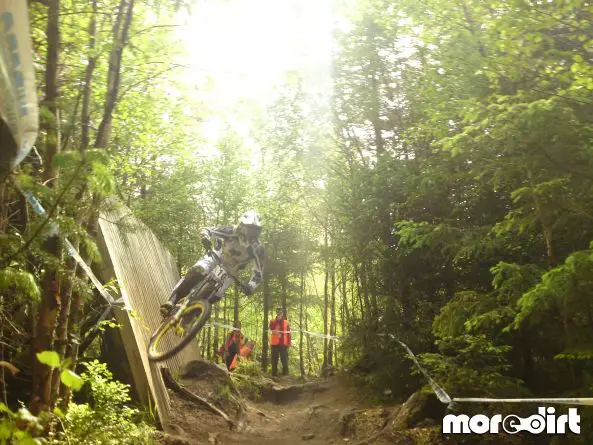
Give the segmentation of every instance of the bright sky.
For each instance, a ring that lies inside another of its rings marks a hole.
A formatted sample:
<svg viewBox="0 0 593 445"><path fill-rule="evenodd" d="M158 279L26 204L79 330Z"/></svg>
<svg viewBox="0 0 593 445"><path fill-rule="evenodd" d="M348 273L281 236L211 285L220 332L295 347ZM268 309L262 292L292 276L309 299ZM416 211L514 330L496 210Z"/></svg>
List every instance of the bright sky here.
<svg viewBox="0 0 593 445"><path fill-rule="evenodd" d="M202 0L192 6L191 15L185 16L182 32L189 58L185 63L192 66L186 73L213 113L209 114L207 123L202 125L207 137L212 141L217 140L227 123L246 136L250 128L249 118L244 112L252 107L242 107L241 103L252 103L262 107L274 99L276 87L283 82L288 71L299 71L305 79L305 88L329 95L331 86L332 19L331 0Z"/></svg>

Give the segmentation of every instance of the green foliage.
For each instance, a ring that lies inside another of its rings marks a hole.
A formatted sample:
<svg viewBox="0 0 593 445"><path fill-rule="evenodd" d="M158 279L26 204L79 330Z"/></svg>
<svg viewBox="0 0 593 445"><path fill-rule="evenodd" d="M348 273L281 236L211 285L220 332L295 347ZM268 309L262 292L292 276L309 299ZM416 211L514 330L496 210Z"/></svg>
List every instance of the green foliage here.
<svg viewBox="0 0 593 445"><path fill-rule="evenodd" d="M314 331L333 330L349 339L337 352L339 365L347 365L379 392L390 384L399 396L413 391L422 380L411 375L408 359L376 333L393 333L417 351L435 351L422 359L452 391L475 394L518 395L525 390L577 392L586 390L593 371L592 247L593 231L593 115L592 10L581 1L531 3L469 0L460 3L375 0L349 1L337 37L332 63L332 100L311 93L306 77L292 73L267 106L236 105L242 124L251 118L249 132L231 124L213 144L201 132L199 121L212 115L194 92L201 89L174 70L179 49L166 25L176 17L168 7L136 2L130 38L125 47L111 137L104 149L80 151L82 122L79 107L88 61L96 57L88 127L97 129L103 118L111 51L117 45L109 36L116 20L117 1L99 2L96 48L88 49L91 5L67 0L61 6L60 98L62 150L45 166L28 159L19 175L19 184L55 212L53 219L90 259L100 261L96 240L86 232L107 197L115 194L149 226L171 251L182 272L204 253L199 242L199 227L232 224L243 209L255 206L264 216L263 240L267 250L265 283L260 287L271 305L287 305L292 325ZM39 277L55 270L64 284L70 275L60 254L49 254L44 247L48 226L31 239L44 222L38 217L18 219L20 195L10 192L0 205L0 251L15 255L0 273L1 322L35 312L30 305L39 301ZM129 425L136 414L124 410L127 394L95 363L83 377L93 393L93 405L74 406L69 422L77 438L83 437L85 425ZM250 338L261 338L261 299L244 306L230 295L223 301L225 318L235 306ZM298 360L305 374L315 373L329 357L327 343L306 337ZM31 12L36 55L46 55L46 9L33 2ZM211 328L202 343L216 350L223 331ZM54 129L58 119L45 104L40 119ZM92 300L88 284L74 278L74 291ZM65 368L59 358L46 353L39 358L52 367ZM258 378L258 367L240 362L238 371ZM38 147L44 155L55 134L47 130ZM81 381L66 372L61 380L77 388ZM44 177L50 167L60 168L59 181ZM112 437L123 432L103 428ZM213 116L232 123L232 116ZM123 419L105 415L116 411Z"/></svg>
<svg viewBox="0 0 593 445"><path fill-rule="evenodd" d="M38 301L40 296L40 291L36 279L31 273L23 271L11 267L3 269L0 269L0 293L9 292L14 292L15 295L22 297L28 297L34 301Z"/></svg>
<svg viewBox="0 0 593 445"><path fill-rule="evenodd" d="M72 360L68 358L62 361L56 351L43 351L35 355L39 361L53 369L58 367L60 370L60 379L62 383L74 391L79 391L82 387L85 381L81 377L69 369L68 369L71 365Z"/></svg>
<svg viewBox="0 0 593 445"><path fill-rule="evenodd" d="M237 363L237 365L234 372L244 375L252 377L263 377L263 373L260 366L256 361L240 359Z"/></svg>
<svg viewBox="0 0 593 445"><path fill-rule="evenodd" d="M593 100L587 76L593 66L580 49L589 41L591 12L580 2L542 4L533 9L530 4L470 1L456 7L444 2L421 3L360 0L348 16L349 27L337 33L338 50L334 60L334 119L339 149L333 156L328 180L331 211L337 217L332 242L333 251L348 259L353 279L351 307L360 308L361 314L350 322L352 355L360 358L358 368L369 369L369 380L383 372L384 352L365 332L378 330L375 319L381 318L380 328L403 339L416 351L429 350L436 336L440 354L424 356L438 375L457 391L467 379L472 391L513 394L519 375L532 390L580 391L593 365L591 360L590 251L593 204L591 135L593 120L586 110ZM394 360L391 367L401 385L412 381ZM564 385L558 378L571 369L571 383Z"/></svg>
<svg viewBox="0 0 593 445"><path fill-rule="evenodd" d="M237 365L232 374L230 374L232 379L242 396L246 397L252 400L261 400L261 386L256 383L256 381L260 381L264 378L264 374L259 363L252 360L239 359Z"/></svg>
<svg viewBox="0 0 593 445"><path fill-rule="evenodd" d="M433 332L437 337L442 338L452 337L452 338L466 334L467 328L466 323L470 318L478 313L482 312L481 308L484 304L485 296L479 294L473 291L457 292L455 297L446 305L442 308L439 314L435 318L433 324Z"/></svg>
<svg viewBox="0 0 593 445"><path fill-rule="evenodd" d="M454 337L444 337L437 342L440 354L428 353L421 355L421 363L426 366L432 376L451 394L461 394L465 396L496 397L520 397L529 394L521 381L507 375L510 368L507 355L511 348L505 345L495 345L484 336L461 335Z"/></svg>
<svg viewBox="0 0 593 445"><path fill-rule="evenodd" d="M17 445L41 445L47 442L37 437L44 431L44 425L40 419L34 416L24 407L20 408L17 412L13 412L4 404L0 402L0 443L7 443Z"/></svg>
<svg viewBox="0 0 593 445"><path fill-rule="evenodd" d="M54 351L44 351L37 354L37 359L42 363L52 368L59 368L61 361L59 355Z"/></svg>
<svg viewBox="0 0 593 445"><path fill-rule="evenodd" d="M71 388L76 391L80 390L84 384L84 380L79 376L70 370L66 369L61 372L60 377L61 382L65 385Z"/></svg>
<svg viewBox="0 0 593 445"><path fill-rule="evenodd" d="M153 428L144 423L139 421L140 411L134 408L129 407L130 399L128 386L114 380L111 373L104 364L97 361L84 363L86 370L82 375L82 379L88 387L88 394L91 400L89 404L78 404L71 402L63 419L65 430L58 435L58 443L84 443L100 445L112 444L114 445L123 443L140 445L156 443L152 438Z"/></svg>

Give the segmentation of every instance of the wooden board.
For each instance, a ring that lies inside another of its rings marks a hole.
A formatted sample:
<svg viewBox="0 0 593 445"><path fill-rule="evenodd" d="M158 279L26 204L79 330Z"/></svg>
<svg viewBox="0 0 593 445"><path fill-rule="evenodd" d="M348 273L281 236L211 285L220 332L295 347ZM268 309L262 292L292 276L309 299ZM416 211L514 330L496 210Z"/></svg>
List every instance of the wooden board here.
<svg viewBox="0 0 593 445"><path fill-rule="evenodd" d="M128 208L122 205L115 205L112 209L103 212L99 220L101 236L98 242L103 258L101 274L104 281L110 276L116 278L123 297L125 310L116 310L116 319L121 326L125 352L131 368L135 385L144 403L149 403L148 395L156 407L162 426L166 429L169 417L169 397L159 367L167 367L174 376L181 370L184 364L200 356L197 340L171 359L154 364L148 360L147 349L151 334L162 321L158 308L168 297L172 289L179 279L179 274L174 259L168 251L150 230L134 216Z"/></svg>

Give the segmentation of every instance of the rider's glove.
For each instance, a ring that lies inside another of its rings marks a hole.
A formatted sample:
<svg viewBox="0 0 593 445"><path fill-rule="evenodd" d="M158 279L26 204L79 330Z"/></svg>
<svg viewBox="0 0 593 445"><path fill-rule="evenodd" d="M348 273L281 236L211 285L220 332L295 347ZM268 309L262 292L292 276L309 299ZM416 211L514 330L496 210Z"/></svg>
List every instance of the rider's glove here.
<svg viewBox="0 0 593 445"><path fill-rule="evenodd" d="M205 237L201 239L202 244L207 251L209 251L212 249L212 245L211 240Z"/></svg>
<svg viewBox="0 0 593 445"><path fill-rule="evenodd" d="M247 295L252 295L255 287L250 283L249 283L243 286L243 292Z"/></svg>

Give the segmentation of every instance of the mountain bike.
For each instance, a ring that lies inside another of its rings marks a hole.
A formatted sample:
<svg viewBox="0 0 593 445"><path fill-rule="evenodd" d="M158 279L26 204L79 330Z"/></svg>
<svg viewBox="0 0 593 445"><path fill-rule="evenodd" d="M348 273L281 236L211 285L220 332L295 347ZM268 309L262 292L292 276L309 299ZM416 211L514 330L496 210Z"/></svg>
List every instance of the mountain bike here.
<svg viewBox="0 0 593 445"><path fill-rule="evenodd" d="M151 361L156 362L163 361L172 357L178 353L192 341L208 320L211 314L212 305L220 300L218 292L228 277L240 285L243 286L237 278L224 268L222 260L217 252L212 250L208 253L214 260L214 266L202 281L189 291L187 296L181 298L156 330L151 337L148 348L148 356Z"/></svg>

